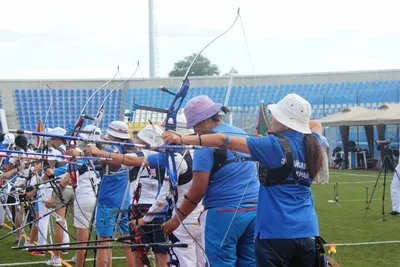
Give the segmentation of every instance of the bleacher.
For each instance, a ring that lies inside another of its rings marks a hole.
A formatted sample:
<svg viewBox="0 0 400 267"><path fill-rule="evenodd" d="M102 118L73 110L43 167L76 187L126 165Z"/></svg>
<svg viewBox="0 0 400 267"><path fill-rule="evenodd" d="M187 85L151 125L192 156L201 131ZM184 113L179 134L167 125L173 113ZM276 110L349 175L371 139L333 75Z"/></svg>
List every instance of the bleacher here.
<svg viewBox="0 0 400 267"><path fill-rule="evenodd" d="M384 103L397 102L400 80L386 80L384 81L371 81L357 82L288 84L274 85L246 86L232 86L228 104L233 112L233 124L245 129L253 128L256 123L260 100L264 100L265 104L276 103L287 94L296 93L307 99L313 107L313 119L317 119L340 111L344 108L358 105L373 109ZM39 119L44 120L48 108L50 104L50 93L53 98L53 104L48 121L48 127L60 126L66 128L74 124L84 104L93 93L94 89L55 89L51 90L43 89L14 89L16 111L20 128L28 130L35 130ZM166 93L157 88L131 88L126 90L118 89L107 101L105 107L105 115L100 126L104 128L110 121L121 119L120 114L126 110L131 110L133 101L139 104L160 108L168 108L174 96ZM210 96L215 102L224 103L227 93L227 86L219 87L191 87L184 101L183 107L191 97L203 94ZM101 103L111 89L100 91L89 104L86 112L89 116L94 116ZM358 136L360 143L366 142L362 127L360 127L356 136L356 127L352 127L349 138L354 140ZM134 120L142 125L147 123L146 114L138 111ZM387 126L388 138L397 139L397 126ZM156 115L155 123L164 117ZM169 88L173 91L179 88Z"/></svg>
<svg viewBox="0 0 400 267"><path fill-rule="evenodd" d="M400 84L400 80L395 81L380 81L349 83L344 82L340 83L326 83L271 85L255 86L233 86L228 103L228 107L253 107L258 106L261 98L266 103L276 103L287 94L294 93L301 95L313 105L314 118L319 118L339 111L346 107L357 105L357 103L368 108L375 108L381 104L389 102L397 102L397 89ZM167 108L174 96L165 93L157 88L136 88L127 90L125 105L125 109L130 109L134 97L137 102L143 105L150 105L161 108ZM191 98L197 95L204 94L210 96L214 101L224 103L227 91L227 87L191 87L183 105ZM170 90L177 90L176 87Z"/></svg>
<svg viewBox="0 0 400 267"><path fill-rule="evenodd" d="M62 127L66 129L73 127L83 107L87 100L93 93L94 89L54 89L50 90L42 89L15 89L14 92L15 107L20 129L29 130L36 130L39 119L44 123L48 109L51 103L51 99L53 99L48 118L47 127ZM105 104L105 113L100 125L100 127L104 127L112 121L120 119L123 90L118 88L112 95ZM110 89L101 91L93 97L88 106L85 113L90 116L95 116L98 109L105 96L112 90Z"/></svg>

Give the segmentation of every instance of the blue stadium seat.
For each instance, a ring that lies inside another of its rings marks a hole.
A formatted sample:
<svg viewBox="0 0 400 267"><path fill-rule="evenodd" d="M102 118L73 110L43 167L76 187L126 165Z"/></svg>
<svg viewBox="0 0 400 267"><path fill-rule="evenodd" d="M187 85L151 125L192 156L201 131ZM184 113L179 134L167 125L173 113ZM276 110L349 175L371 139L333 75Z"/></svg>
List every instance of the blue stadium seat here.
<svg viewBox="0 0 400 267"><path fill-rule="evenodd" d="M267 84L258 86L247 84L232 87L228 105L233 108L237 108L235 112L239 114L244 114L250 118L253 113L256 118L260 100L264 100L266 104L277 102L289 93L296 93L307 99L315 108L314 116L317 118L340 111L344 107L356 105L358 95L358 105L373 108L385 102L397 102L397 88L400 84L400 80L384 80L352 82L339 81L331 83L285 83L269 85ZM54 108L51 115L52 119L52 127L62 125L70 125L77 116L89 96L93 94L94 89L54 89L50 90L30 88L26 89L16 88L14 92L15 110L20 127L36 127L38 118L44 118L51 99L54 98ZM130 88L125 90L121 89L116 90L106 102L106 114L103 121L105 126L111 121L119 118L121 105L130 110L134 99L140 104L163 108L168 108L174 96L164 93L157 88ZM223 86L215 86L193 87L189 90L183 105L190 99L199 94L205 94L211 97L215 102L224 103L228 85ZM89 104L85 114L93 116L106 95L110 92L111 88L100 91ZM243 124L244 117L236 120ZM169 88L176 91L178 88Z"/></svg>

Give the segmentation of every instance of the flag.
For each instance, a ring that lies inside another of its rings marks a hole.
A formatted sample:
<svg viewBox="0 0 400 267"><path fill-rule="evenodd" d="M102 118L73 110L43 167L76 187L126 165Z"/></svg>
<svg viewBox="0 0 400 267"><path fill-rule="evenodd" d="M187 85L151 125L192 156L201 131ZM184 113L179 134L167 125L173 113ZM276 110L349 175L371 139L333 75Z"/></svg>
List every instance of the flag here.
<svg viewBox="0 0 400 267"><path fill-rule="evenodd" d="M268 116L267 117L265 106L263 101L261 101L257 127L257 136L264 136L266 133L270 128L270 122Z"/></svg>
<svg viewBox="0 0 400 267"><path fill-rule="evenodd" d="M39 120L36 130L38 132L42 132L44 131L42 122L43 121ZM36 141L35 146L37 149L40 145L40 136L36 136Z"/></svg>

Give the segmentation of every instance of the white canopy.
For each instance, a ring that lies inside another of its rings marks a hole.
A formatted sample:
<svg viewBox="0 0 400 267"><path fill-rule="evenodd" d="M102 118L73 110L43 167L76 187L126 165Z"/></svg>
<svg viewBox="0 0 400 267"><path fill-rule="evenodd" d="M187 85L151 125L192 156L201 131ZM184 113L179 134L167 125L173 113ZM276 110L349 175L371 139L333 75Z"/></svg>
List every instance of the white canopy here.
<svg viewBox="0 0 400 267"><path fill-rule="evenodd" d="M323 126L349 126L356 125L358 124L354 124L361 115L366 114L373 111L366 108L355 106L356 107L346 108L339 112L331 115L329 115L321 119L320 120Z"/></svg>
<svg viewBox="0 0 400 267"><path fill-rule="evenodd" d="M342 111L325 117L321 119L322 126L353 126L376 125L395 125L400 124L400 104L394 103L387 104L381 105L378 109L374 110L369 109L355 106L355 107L343 109Z"/></svg>
<svg viewBox="0 0 400 267"><path fill-rule="evenodd" d="M386 104L382 105L377 109L370 113L366 113L361 115L358 119L358 123L360 123L356 125L395 125L400 124L400 104L394 103L389 103L391 104Z"/></svg>

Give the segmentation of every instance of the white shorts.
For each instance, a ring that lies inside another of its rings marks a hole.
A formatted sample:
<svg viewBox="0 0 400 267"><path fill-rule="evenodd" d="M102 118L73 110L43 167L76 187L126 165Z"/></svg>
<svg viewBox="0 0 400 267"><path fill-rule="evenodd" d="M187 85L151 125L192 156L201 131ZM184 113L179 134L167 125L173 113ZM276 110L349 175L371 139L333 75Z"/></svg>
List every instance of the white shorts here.
<svg viewBox="0 0 400 267"><path fill-rule="evenodd" d="M89 228L93 215L96 203L96 198L94 197L88 197L90 198L85 198L75 199L74 204L74 227L81 228Z"/></svg>

